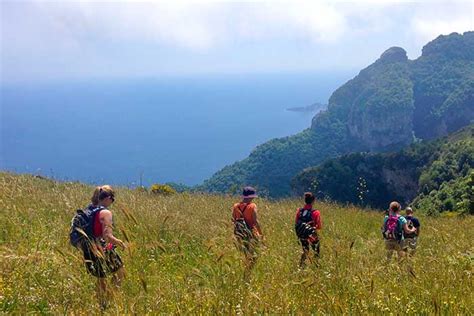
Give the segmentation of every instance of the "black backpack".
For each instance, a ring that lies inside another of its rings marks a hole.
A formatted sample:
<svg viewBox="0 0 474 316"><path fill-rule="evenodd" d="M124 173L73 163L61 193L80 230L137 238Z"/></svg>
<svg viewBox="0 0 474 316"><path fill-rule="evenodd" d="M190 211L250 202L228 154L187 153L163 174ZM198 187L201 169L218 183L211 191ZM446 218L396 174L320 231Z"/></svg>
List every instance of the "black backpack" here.
<svg viewBox="0 0 474 316"><path fill-rule="evenodd" d="M247 239L245 240L252 238L253 236L251 229L244 219L243 214L246 209L248 205L248 204L244 207L243 211L239 209L241 213L242 217L238 219L234 219L234 233L237 237L243 239Z"/></svg>
<svg viewBox="0 0 474 316"><path fill-rule="evenodd" d="M70 238L70 244L77 248L81 248L85 241L89 241L94 239L93 234L93 225L95 218L99 212L106 208L102 206L97 207L90 205L83 210L81 209L76 210L76 215L71 219Z"/></svg>
<svg viewBox="0 0 474 316"><path fill-rule="evenodd" d="M310 210L302 208L299 211L299 215L297 221L295 225L295 232L299 239L306 239L315 234L317 229L310 224L313 222L312 215L314 211L315 210Z"/></svg>

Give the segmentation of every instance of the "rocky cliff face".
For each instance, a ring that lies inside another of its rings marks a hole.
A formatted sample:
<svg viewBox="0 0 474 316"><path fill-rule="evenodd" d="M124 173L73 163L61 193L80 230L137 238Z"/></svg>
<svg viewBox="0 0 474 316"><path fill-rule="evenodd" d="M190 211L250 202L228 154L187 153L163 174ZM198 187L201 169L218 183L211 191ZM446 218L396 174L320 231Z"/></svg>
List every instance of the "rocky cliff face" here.
<svg viewBox="0 0 474 316"><path fill-rule="evenodd" d="M392 47L384 52L378 60L362 71L357 76L335 91L329 101L328 111L337 112L339 119L346 125L348 137L358 144L365 150L383 150L405 146L413 141L412 122L414 107L413 98L413 83L410 78L410 62L405 51L398 47ZM314 118L312 126L314 130L320 129L318 118Z"/></svg>
<svg viewBox="0 0 474 316"><path fill-rule="evenodd" d="M413 86L409 78L410 74L408 60L405 50L397 47L393 47L384 52L371 68L361 72L360 76L365 76L366 81L358 96L351 107L348 124L350 136L358 140L369 150L381 150L395 146L400 147L411 143L413 139L411 131L412 127L413 103L412 98Z"/></svg>
<svg viewBox="0 0 474 316"><path fill-rule="evenodd" d="M381 174L382 182L386 184L389 189L387 190L396 193L400 198L400 203L407 204L415 198L417 194L418 190L418 178L412 175L414 174L403 169L383 168ZM393 199L391 196L387 199Z"/></svg>
<svg viewBox="0 0 474 316"><path fill-rule="evenodd" d="M471 123L474 119L474 32L467 32L462 35L457 33L439 37L424 47L422 56L415 60L408 60L406 52L401 47L393 47L381 54L380 58L334 92L329 99L327 110L320 113L313 118L311 128L299 134L270 141L256 148L249 157L221 170L203 184L202 189L210 191L227 191L232 187L251 183L269 192L269 196L283 196L290 193L290 181L299 172L305 168L318 165L326 159L352 152L365 151L393 151L410 144L416 139L433 139L457 130Z"/></svg>
<svg viewBox="0 0 474 316"><path fill-rule="evenodd" d="M448 36L441 36L424 47L422 56L414 61L408 60L405 50L399 47L392 47L385 51L377 61L362 71L354 78L335 91L330 100L328 110L339 113L339 117L347 126L348 136L366 150L375 151L396 149L410 144L415 138L428 139L438 138L469 124L474 120L474 32L467 32L462 35L454 33ZM315 117L312 128L316 130L320 128Z"/></svg>
<svg viewBox="0 0 474 316"><path fill-rule="evenodd" d="M471 123L474 118L474 32L466 32L462 35L455 33L445 36L440 36L425 46L420 57L414 61L412 68L413 96L415 107L413 121L413 130L417 138L426 139L434 139L455 131Z"/></svg>

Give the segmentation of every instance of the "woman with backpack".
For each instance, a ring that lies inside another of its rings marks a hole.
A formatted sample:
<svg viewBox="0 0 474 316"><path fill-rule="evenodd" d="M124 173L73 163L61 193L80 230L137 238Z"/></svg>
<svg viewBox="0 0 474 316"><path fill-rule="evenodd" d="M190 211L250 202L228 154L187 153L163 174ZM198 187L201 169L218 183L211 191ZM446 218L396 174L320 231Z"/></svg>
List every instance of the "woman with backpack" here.
<svg viewBox="0 0 474 316"><path fill-rule="evenodd" d="M416 229L408 227L407 221L404 217L400 215L401 206L399 202L394 201L390 203L389 209L389 213L386 217L385 215L382 231L385 240L385 244L387 252L387 259L390 260L393 254L393 252L397 252L399 260L405 255L406 251L406 247L404 243L404 234L411 234L416 232Z"/></svg>
<svg viewBox="0 0 474 316"><path fill-rule="evenodd" d="M302 246L302 254L300 260L300 268L304 268L306 260L308 256L311 246L317 259L320 255L320 240L317 231L322 229L321 215L319 210L314 210L313 205L316 197L310 192L304 192L304 198L305 204L303 208L297 209L295 221L295 228L296 234L299 239Z"/></svg>
<svg viewBox="0 0 474 316"><path fill-rule="evenodd" d="M252 200L257 197L256 190L251 187L244 187L242 195L242 201L233 205L232 212L232 220L234 224L234 234L237 245L239 249L245 255L245 272L244 276L246 279L256 262L258 256L257 251L258 246L263 237L262 231L257 216L257 206Z"/></svg>
<svg viewBox="0 0 474 316"><path fill-rule="evenodd" d="M92 236L87 243L84 243L82 247L88 272L97 278L97 296L102 309L107 308L107 298L108 294L107 287L106 276L112 275L112 280L115 286L119 287L125 276L122 260L114 248L119 245L122 249L126 248L124 242L113 235L113 219L112 212L108 209L115 200L115 194L112 188L108 184L95 189L91 200L92 204L87 207L92 208L93 216L91 216Z"/></svg>

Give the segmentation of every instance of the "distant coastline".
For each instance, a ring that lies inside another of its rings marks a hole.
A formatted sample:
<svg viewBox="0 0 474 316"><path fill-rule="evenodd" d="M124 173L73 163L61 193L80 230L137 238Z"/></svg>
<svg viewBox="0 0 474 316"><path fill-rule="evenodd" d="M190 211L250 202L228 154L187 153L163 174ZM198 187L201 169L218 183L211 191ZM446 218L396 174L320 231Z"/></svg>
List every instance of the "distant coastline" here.
<svg viewBox="0 0 474 316"><path fill-rule="evenodd" d="M308 113L318 112L322 110L328 106L326 104L318 103L313 103L313 104L306 106L295 107L291 107L286 109L287 111L298 112L303 112Z"/></svg>

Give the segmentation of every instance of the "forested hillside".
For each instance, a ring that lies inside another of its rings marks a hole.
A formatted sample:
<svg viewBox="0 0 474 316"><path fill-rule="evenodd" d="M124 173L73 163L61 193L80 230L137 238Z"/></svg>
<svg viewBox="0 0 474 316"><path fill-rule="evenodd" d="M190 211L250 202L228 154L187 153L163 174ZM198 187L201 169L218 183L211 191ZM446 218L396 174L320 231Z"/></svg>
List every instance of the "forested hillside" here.
<svg viewBox="0 0 474 316"><path fill-rule="evenodd" d="M430 214L435 214L446 211L454 211L474 214L474 196L473 191L474 169L474 125L470 125L462 130L446 137L433 141L425 141L411 145L406 149L393 153L354 153L328 160L316 167L306 169L295 177L292 182L292 186L296 195L308 190L319 193L322 198L330 200L380 208L385 208L391 200L399 200L405 205L412 202L417 209Z"/></svg>
<svg viewBox="0 0 474 316"><path fill-rule="evenodd" d="M384 52L378 60L363 70L358 75L336 90L330 97L327 110L315 116L310 128L296 135L272 140L255 148L247 158L224 168L205 181L201 189L212 192L227 192L246 184L256 185L261 192L273 197L285 196L291 193L290 181L299 172L308 167L315 166L327 159L353 152L365 152L396 151L420 139L433 139L457 130L469 124L474 118L474 32L467 32L462 35L456 33L446 36L440 36L423 48L422 56L413 61L408 59L405 51L398 47L393 47Z"/></svg>

